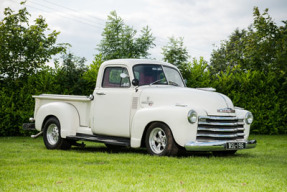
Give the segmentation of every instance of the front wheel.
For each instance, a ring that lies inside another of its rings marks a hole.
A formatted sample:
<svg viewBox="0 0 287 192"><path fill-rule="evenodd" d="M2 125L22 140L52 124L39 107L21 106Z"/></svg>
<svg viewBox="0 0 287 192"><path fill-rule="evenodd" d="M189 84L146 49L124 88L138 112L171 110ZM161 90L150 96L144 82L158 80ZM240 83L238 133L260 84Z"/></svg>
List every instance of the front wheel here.
<svg viewBox="0 0 287 192"><path fill-rule="evenodd" d="M44 126L44 130L43 135L44 143L47 149L68 149L72 146L71 145L66 139L61 138L60 130L61 130L60 124L58 119L54 117L50 117L45 123Z"/></svg>
<svg viewBox="0 0 287 192"><path fill-rule="evenodd" d="M157 123L152 123L147 130L145 138L145 142L147 149L147 150L151 155L164 156L175 156L178 152L179 149L177 145L174 140L172 133L168 126L162 123L161 123L155 122Z"/></svg>

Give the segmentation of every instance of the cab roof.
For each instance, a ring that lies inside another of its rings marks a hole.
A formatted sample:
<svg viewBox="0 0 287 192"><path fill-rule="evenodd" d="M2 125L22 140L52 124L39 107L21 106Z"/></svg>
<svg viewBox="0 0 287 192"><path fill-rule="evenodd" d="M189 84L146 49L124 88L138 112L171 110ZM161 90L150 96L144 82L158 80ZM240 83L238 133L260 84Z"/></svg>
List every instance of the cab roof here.
<svg viewBox="0 0 287 192"><path fill-rule="evenodd" d="M176 66L169 63L159 61L148 59L113 59L115 60L111 60L105 61L102 65L118 64L122 64L127 65L131 67L137 64L154 64L163 65L171 67L175 67L176 69Z"/></svg>

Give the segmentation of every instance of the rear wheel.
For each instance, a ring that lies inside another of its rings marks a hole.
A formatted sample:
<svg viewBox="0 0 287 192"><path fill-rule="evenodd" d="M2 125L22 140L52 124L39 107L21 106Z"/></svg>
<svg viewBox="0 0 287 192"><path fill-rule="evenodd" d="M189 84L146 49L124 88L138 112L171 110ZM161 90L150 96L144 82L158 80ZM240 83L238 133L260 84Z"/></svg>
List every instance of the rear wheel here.
<svg viewBox="0 0 287 192"><path fill-rule="evenodd" d="M44 143L47 149L68 149L72 146L71 145L66 139L61 138L61 129L60 124L58 119L54 117L50 117L45 123L44 126L44 130L43 135Z"/></svg>
<svg viewBox="0 0 287 192"><path fill-rule="evenodd" d="M145 138L145 145L146 143L147 150L151 155L164 156L172 156L177 155L179 149L177 145L174 140L173 136L168 126L162 123L161 123L155 122L157 123L152 123L147 130Z"/></svg>

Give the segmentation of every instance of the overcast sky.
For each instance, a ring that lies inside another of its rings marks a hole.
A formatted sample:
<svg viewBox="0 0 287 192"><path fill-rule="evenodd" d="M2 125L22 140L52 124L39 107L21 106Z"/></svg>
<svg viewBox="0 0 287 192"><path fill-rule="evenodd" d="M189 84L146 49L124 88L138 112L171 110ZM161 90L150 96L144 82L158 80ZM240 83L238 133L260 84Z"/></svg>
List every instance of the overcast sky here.
<svg viewBox="0 0 287 192"><path fill-rule="evenodd" d="M188 49L190 56L198 58L202 55L205 60L209 61L211 53L215 45L219 46L222 40L226 40L231 33L237 28L241 29L246 28L253 22L253 7L257 5L262 13L267 7L271 16L278 25L282 25L282 20L287 20L287 0L80 0L27 0L26 5L33 19L41 15L46 19L50 29L60 31L58 42L70 43L72 46L69 51L77 56L84 57L88 60L87 64L90 64L94 56L97 52L96 48L102 38L101 34L105 25L106 20L111 11L115 10L127 25L131 26L139 32L144 27L148 25L151 29L153 34L156 38L156 47L150 50L151 57L162 61L161 48L168 43L168 37L184 37L184 44ZM20 0L0 0L0 19L3 20L3 12L5 7L10 7L15 10L20 8L19 4Z"/></svg>

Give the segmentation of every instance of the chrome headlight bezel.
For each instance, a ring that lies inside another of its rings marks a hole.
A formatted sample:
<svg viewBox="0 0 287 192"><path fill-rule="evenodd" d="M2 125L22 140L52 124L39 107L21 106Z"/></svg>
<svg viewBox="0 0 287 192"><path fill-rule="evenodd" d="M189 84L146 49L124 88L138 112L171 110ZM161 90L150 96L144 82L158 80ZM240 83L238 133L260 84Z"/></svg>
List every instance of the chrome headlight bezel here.
<svg viewBox="0 0 287 192"><path fill-rule="evenodd" d="M191 109L188 113L187 118L189 122L189 123L193 124L197 122L198 116L196 111L192 110Z"/></svg>
<svg viewBox="0 0 287 192"><path fill-rule="evenodd" d="M247 112L245 116L245 121L248 125L252 124L252 123L254 119L253 114L251 112Z"/></svg>

